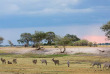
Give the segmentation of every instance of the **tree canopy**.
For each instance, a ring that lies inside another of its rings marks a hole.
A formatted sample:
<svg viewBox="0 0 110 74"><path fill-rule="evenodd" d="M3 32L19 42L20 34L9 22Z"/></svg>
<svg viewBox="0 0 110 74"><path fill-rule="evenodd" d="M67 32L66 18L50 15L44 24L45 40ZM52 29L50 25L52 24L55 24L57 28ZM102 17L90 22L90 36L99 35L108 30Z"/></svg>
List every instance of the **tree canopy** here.
<svg viewBox="0 0 110 74"><path fill-rule="evenodd" d="M8 40L8 42L12 48L13 44L12 41Z"/></svg>
<svg viewBox="0 0 110 74"><path fill-rule="evenodd" d="M32 39L32 37L30 33L23 33L19 36L21 37L18 41L17 39L18 43L23 43L27 44L28 47L29 43Z"/></svg>
<svg viewBox="0 0 110 74"><path fill-rule="evenodd" d="M2 37L0 37L0 44L3 43L4 38Z"/></svg>
<svg viewBox="0 0 110 74"><path fill-rule="evenodd" d="M47 34L41 31L35 31L35 32L32 36L32 41L34 41L34 44L37 45L39 51L41 48L40 47L40 43L41 43L44 38L45 40L46 35Z"/></svg>
<svg viewBox="0 0 110 74"><path fill-rule="evenodd" d="M105 37L106 35L109 40L110 38L110 20L108 23L103 25L101 28L105 33Z"/></svg>
<svg viewBox="0 0 110 74"><path fill-rule="evenodd" d="M66 34L65 37L69 38L72 42L74 42L80 40L80 38L79 38L75 35Z"/></svg>
<svg viewBox="0 0 110 74"><path fill-rule="evenodd" d="M51 45L54 40L55 36L55 33L50 31L51 32L46 32L46 40L49 42L46 44Z"/></svg>
<svg viewBox="0 0 110 74"><path fill-rule="evenodd" d="M62 52L60 49L61 53L64 53L66 51L66 47L70 42L71 44L71 40L67 37L63 37L57 36L55 40L55 44L59 46L63 46L64 50Z"/></svg>

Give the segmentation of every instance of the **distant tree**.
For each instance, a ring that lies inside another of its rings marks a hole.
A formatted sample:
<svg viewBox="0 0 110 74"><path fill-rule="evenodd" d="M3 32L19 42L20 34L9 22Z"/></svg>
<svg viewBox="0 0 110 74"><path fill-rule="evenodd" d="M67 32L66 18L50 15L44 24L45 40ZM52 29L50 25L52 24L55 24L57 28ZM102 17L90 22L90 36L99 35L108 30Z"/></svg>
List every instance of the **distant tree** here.
<svg viewBox="0 0 110 74"><path fill-rule="evenodd" d="M45 33L41 31L35 31L35 32L32 36L32 40L33 40L35 45L37 46L38 50L42 49L41 48L40 46L42 42L46 37L46 33Z"/></svg>
<svg viewBox="0 0 110 74"><path fill-rule="evenodd" d="M51 45L54 40L55 36L55 33L53 32L46 32L46 40L49 42L46 44Z"/></svg>
<svg viewBox="0 0 110 74"><path fill-rule="evenodd" d="M9 39L8 42L12 48L13 44Z"/></svg>
<svg viewBox="0 0 110 74"><path fill-rule="evenodd" d="M65 37L69 38L72 42L74 42L80 40L80 38L79 38L75 35L66 34Z"/></svg>
<svg viewBox="0 0 110 74"><path fill-rule="evenodd" d="M90 42L89 41L88 46L92 47L94 45L92 44L94 43Z"/></svg>
<svg viewBox="0 0 110 74"><path fill-rule="evenodd" d="M88 46L88 42L90 41L87 40L81 40L74 42L74 45L77 46Z"/></svg>
<svg viewBox="0 0 110 74"><path fill-rule="evenodd" d="M110 41L110 20L108 23L103 25L101 28L105 33L105 35Z"/></svg>
<svg viewBox="0 0 110 74"><path fill-rule="evenodd" d="M81 45L84 46L88 46L88 40L81 40Z"/></svg>
<svg viewBox="0 0 110 74"><path fill-rule="evenodd" d="M0 37L0 44L3 43L4 38L2 37Z"/></svg>
<svg viewBox="0 0 110 74"><path fill-rule="evenodd" d="M66 51L66 47L72 41L68 38L67 37L60 37L58 36L56 37L55 42L57 46L62 46L64 50L63 51L60 49L60 52L63 53ZM60 47L59 48L60 48Z"/></svg>
<svg viewBox="0 0 110 74"><path fill-rule="evenodd" d="M18 41L17 39L18 43L22 43L23 45L23 43L28 46L29 46L29 42L33 41L32 40L32 35L29 33L23 33L19 36L21 37Z"/></svg>
<svg viewBox="0 0 110 74"><path fill-rule="evenodd" d="M97 47L97 43L95 42L93 43L94 47Z"/></svg>

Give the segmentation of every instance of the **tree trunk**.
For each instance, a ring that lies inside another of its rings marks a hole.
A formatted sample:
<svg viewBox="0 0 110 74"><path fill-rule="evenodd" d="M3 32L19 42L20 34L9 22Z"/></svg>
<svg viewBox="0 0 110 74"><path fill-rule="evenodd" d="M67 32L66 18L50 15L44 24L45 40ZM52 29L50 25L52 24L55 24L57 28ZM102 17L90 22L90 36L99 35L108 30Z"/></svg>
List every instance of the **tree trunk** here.
<svg viewBox="0 0 110 74"><path fill-rule="evenodd" d="M64 49L62 53L65 53L66 49L64 45L63 48L64 46Z"/></svg>
<svg viewBox="0 0 110 74"><path fill-rule="evenodd" d="M63 46L64 50L62 52L60 49L61 53L65 53L66 49L65 46Z"/></svg>
<svg viewBox="0 0 110 74"><path fill-rule="evenodd" d="M37 50L38 50L42 49L40 48L40 44L38 44L38 46Z"/></svg>

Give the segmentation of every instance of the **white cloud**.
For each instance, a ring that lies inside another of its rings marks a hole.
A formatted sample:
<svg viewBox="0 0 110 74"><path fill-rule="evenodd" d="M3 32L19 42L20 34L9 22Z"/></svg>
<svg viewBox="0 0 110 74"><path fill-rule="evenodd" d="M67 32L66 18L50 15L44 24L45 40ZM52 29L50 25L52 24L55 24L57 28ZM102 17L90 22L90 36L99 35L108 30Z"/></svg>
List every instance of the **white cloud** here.
<svg viewBox="0 0 110 74"><path fill-rule="evenodd" d="M104 32L101 31L100 28L102 25L103 24L94 24L92 25L81 25L67 26L62 26L48 27L43 27L29 28L22 28L8 29L0 29L0 36L4 37L5 39L4 43L2 44L8 44L7 41L7 40L11 40L14 44L17 44L17 40L20 38L20 34L25 32L30 33L32 33L33 34L35 30L40 31L45 31L43 32L52 31L54 32L58 35L65 36L63 35L70 33L68 34L73 34L78 36L78 37L82 38L86 36L104 36Z"/></svg>
<svg viewBox="0 0 110 74"><path fill-rule="evenodd" d="M76 6L80 4L81 2L81 0L2 0L4 1L0 1L0 8L1 12L0 10L0 15L13 14L24 14L22 15L27 14L48 14L63 13L80 13L78 12L83 13L92 12L93 10L89 8L79 9L78 9L73 6Z"/></svg>
<svg viewBox="0 0 110 74"><path fill-rule="evenodd" d="M42 10L36 11L24 11L19 13L22 14L50 14L63 13L84 13L93 12L93 10L89 8L85 9L73 9L69 8L61 9L53 9L47 8Z"/></svg>
<svg viewBox="0 0 110 74"><path fill-rule="evenodd" d="M19 11L19 7L15 4L9 4L1 6L0 7L1 12L0 10L1 15L4 14L10 14L17 13Z"/></svg>

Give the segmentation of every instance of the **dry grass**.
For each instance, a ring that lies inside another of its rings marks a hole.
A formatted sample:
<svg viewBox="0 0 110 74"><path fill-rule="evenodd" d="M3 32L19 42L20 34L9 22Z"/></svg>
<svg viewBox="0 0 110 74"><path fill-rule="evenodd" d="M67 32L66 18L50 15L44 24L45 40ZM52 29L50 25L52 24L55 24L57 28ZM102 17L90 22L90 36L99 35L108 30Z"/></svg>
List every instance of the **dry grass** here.
<svg viewBox="0 0 110 74"><path fill-rule="evenodd" d="M66 56L59 57L55 56L52 56L59 60L60 60L60 65L55 66L50 57L40 58L35 58L31 57L27 56L26 58L24 57L25 58L19 57L17 58L18 62L18 64L12 64L10 65L6 64L6 65L1 63L0 61L0 74L109 74L110 72L110 70L103 70L101 67L101 69L94 67L96 68L89 68L91 67L90 64L91 64L90 62L96 61L100 60L98 59L101 58L100 62L110 61L110 58L108 57L102 58L104 57L96 56L89 56L73 55L70 55ZM7 60L12 61L13 57L14 58L16 57L9 55L11 56L7 56L3 55L5 56L0 56L1 57L6 59ZM40 60L42 59L46 59L48 61L48 65L47 66L44 64L42 64ZM33 59L37 59L38 61L38 62L35 66L32 62ZM69 61L70 59L70 63L71 63L69 68L68 68L66 63L68 59ZM39 55L34 55L37 56ZM29 55L31 56L31 54ZM49 55L51 56L53 55Z"/></svg>
<svg viewBox="0 0 110 74"><path fill-rule="evenodd" d="M84 54L80 53L72 55L64 55L66 54L60 55L45 55L29 54L18 54L20 55L12 54L3 54L1 53L6 53L14 51L23 50L27 50L27 49L29 50L34 48L29 48L19 47L15 48L17 47L0 47L0 58L5 58L7 60L12 61L12 59L17 58L18 62L18 64L2 64L0 60L0 74L110 74L110 69L108 70L103 70L101 67L101 69L94 67L96 68L90 68L91 66L90 67L91 62L98 61L99 61L100 58L100 62L110 61L110 57L94 56L89 56L89 54ZM54 57L56 59L60 60L60 65L55 66L51 59ZM46 65L41 63L40 59L46 59L48 61L48 65L46 67ZM33 59L37 59L38 61L38 62L35 66L32 62ZM66 63L68 59L69 61L70 59L70 67L68 68ZM69 45L68 47L70 48Z"/></svg>

